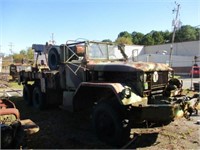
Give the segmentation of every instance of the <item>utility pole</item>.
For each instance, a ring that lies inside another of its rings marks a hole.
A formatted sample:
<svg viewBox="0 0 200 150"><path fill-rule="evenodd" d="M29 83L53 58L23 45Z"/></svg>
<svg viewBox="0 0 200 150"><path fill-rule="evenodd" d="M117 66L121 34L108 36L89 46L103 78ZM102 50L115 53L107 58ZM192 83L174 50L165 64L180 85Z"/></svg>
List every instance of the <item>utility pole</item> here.
<svg viewBox="0 0 200 150"><path fill-rule="evenodd" d="M9 49L11 53L11 56L13 53L13 49L12 51L13 46L14 46L12 42L11 41L9 45L7 45L11 48ZM11 57L11 61L10 59L11 63L13 63L13 57L12 55Z"/></svg>
<svg viewBox="0 0 200 150"><path fill-rule="evenodd" d="M52 33L50 43L51 41L52 45L55 45L56 41L55 43L54 37L54 33Z"/></svg>
<svg viewBox="0 0 200 150"><path fill-rule="evenodd" d="M13 45L14 46L12 42L11 41L9 45L7 45L11 48L9 49L11 53L12 54L13 54L13 50L12 52Z"/></svg>
<svg viewBox="0 0 200 150"><path fill-rule="evenodd" d="M173 13L176 12L176 17L174 21L173 19L173 23L172 26L174 26L173 30L172 41L170 49L169 64L171 68L172 66L172 62L173 48L174 41L175 37L175 33L180 24L180 21L178 21L179 10L180 8L180 4L179 4L175 2L176 6L177 4L177 9L173 9L172 11Z"/></svg>

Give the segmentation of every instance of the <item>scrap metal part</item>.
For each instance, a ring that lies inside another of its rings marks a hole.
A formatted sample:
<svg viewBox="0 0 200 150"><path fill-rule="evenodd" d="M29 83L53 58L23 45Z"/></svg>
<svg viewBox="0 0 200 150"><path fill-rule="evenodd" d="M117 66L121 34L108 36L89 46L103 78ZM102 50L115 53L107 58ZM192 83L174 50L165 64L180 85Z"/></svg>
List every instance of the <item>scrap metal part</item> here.
<svg viewBox="0 0 200 150"><path fill-rule="evenodd" d="M200 93L196 93L198 94L195 94L191 97L186 95L182 97L178 98L175 98L174 104L176 105L177 103L180 108L179 111L180 109L183 113L183 115L186 119L190 119L190 117L194 112L196 116L197 114L198 116L198 110L200 110L200 102L199 104L200 98Z"/></svg>
<svg viewBox="0 0 200 150"><path fill-rule="evenodd" d="M22 146L23 146L26 133L30 133L29 134L38 132L39 131L39 127L33 122L30 120L26 121L20 120L20 115L19 110L18 110L13 102L6 98L0 98L0 117L1 135L1 143L0 148L5 149L21 148L19 147Z"/></svg>

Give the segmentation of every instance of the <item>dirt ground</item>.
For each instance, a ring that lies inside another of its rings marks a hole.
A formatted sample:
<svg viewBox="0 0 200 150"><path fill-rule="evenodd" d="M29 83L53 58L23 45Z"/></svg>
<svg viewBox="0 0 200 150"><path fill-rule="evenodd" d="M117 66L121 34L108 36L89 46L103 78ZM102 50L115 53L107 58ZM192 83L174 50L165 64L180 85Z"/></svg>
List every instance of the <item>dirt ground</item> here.
<svg viewBox="0 0 200 150"><path fill-rule="evenodd" d="M35 149L112 149L117 147L110 146L98 140L93 131L91 124L90 117L86 117L79 113L74 114L60 109L57 107L53 107L43 111L38 111L31 107L27 107L23 101L21 97L17 98L10 98L15 102L16 106L20 111L21 115L21 119L30 119L36 123L40 128L39 132L35 133L36 134L27 135L26 140L26 144L22 146L22 148ZM162 127L151 127L147 129L145 128L140 129L136 128L131 130L132 135L133 139L130 143L120 148L135 149L196 149L200 149L200 131L199 129L200 125L196 123L200 118L200 112L197 116L192 116L190 121L183 118L177 119L169 125Z"/></svg>

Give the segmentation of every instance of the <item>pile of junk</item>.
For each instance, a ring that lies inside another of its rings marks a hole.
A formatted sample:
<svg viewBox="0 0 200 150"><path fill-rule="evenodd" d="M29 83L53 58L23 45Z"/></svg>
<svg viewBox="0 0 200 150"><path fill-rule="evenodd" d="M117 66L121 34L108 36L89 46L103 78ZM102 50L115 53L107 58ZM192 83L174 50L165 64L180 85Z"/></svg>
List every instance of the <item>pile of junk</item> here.
<svg viewBox="0 0 200 150"><path fill-rule="evenodd" d="M0 148L3 149L19 149L24 148L26 141L25 143L26 136L37 132L39 131L39 126L37 126L34 122L29 119L21 120L20 117L20 113L13 102L6 97L0 97L0 117L1 135L1 143Z"/></svg>

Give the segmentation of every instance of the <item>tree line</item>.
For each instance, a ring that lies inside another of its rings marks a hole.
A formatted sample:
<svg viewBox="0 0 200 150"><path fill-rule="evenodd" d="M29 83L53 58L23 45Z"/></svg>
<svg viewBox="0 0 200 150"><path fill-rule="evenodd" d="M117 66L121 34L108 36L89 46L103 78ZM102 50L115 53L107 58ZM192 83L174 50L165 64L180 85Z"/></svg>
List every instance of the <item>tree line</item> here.
<svg viewBox="0 0 200 150"><path fill-rule="evenodd" d="M131 44L140 45L157 45L161 44L170 43L172 42L172 36L173 32L169 32L168 30L164 31L154 31L154 30L146 34L144 34L140 32L133 31L132 33L125 31L119 33L116 40L114 41L118 44L122 44L133 45ZM185 25L178 29L175 33L175 37L174 42L180 42L191 41L200 40L200 28L193 27L189 25ZM106 40L102 40L102 42L113 42L109 39L104 39Z"/></svg>
<svg viewBox="0 0 200 150"><path fill-rule="evenodd" d="M33 52L32 48L28 48L27 50L22 50L18 53L20 54L13 54L13 58L15 63L28 63L33 62L34 56L34 50Z"/></svg>
<svg viewBox="0 0 200 150"><path fill-rule="evenodd" d="M34 51L30 48L26 49L28 50L22 50L18 53L16 53L10 54L10 55L3 58L3 66L7 66L13 63L15 63L28 64L26 63L30 64L34 62Z"/></svg>

